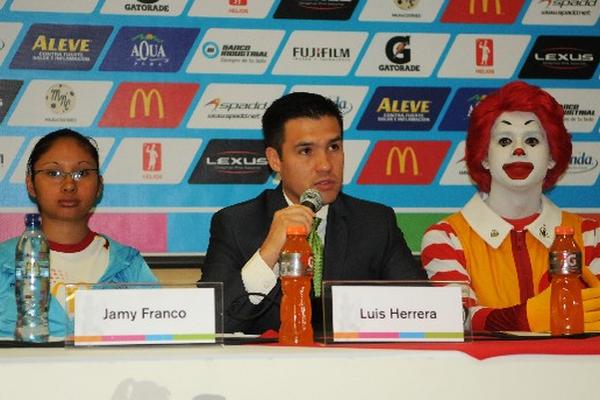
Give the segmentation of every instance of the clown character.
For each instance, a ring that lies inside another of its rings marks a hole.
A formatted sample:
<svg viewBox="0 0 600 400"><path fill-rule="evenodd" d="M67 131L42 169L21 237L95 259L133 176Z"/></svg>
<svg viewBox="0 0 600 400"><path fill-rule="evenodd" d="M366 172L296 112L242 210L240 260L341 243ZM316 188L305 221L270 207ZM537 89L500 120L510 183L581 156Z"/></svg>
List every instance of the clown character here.
<svg viewBox="0 0 600 400"><path fill-rule="evenodd" d="M574 228L576 241L583 253L583 297L585 332L600 330L600 284L596 276L600 273L600 229L598 221L587 219L559 209L542 193L554 185L567 168L572 152L571 138L564 125L562 108L550 94L535 86L519 81L507 84L481 101L472 111L466 142L465 158L469 174L479 190L461 210L429 228L423 237L421 257L423 265L430 279L440 281L466 281L469 285L469 295L466 301L474 331L521 331L548 332L550 324L550 296L548 266L548 253L555 236L554 227L565 224Z"/></svg>

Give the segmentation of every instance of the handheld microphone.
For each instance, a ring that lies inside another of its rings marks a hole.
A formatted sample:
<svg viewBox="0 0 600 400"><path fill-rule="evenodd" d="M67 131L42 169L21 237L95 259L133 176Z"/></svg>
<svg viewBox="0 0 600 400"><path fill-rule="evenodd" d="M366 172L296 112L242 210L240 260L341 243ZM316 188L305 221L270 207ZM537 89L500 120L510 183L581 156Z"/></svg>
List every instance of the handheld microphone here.
<svg viewBox="0 0 600 400"><path fill-rule="evenodd" d="M323 203L322 201L322 197L319 191L313 188L309 188L303 192L300 198L300 204L305 206L311 209L315 213L319 211L322 207Z"/></svg>

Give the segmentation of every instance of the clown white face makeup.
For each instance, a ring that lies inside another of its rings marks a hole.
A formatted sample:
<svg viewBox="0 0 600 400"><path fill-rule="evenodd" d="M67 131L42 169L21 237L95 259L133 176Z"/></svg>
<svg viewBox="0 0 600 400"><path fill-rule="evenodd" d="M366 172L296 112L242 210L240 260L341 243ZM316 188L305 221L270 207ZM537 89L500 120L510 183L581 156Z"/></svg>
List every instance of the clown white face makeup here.
<svg viewBox="0 0 600 400"><path fill-rule="evenodd" d="M550 151L545 131L536 115L530 112L512 111L502 113L496 120L492 128L487 159L482 162L483 167L490 170L492 186L500 185L506 188L519 188L526 189L539 186L541 188L544 179L548 170L554 167L555 163L551 158Z"/></svg>

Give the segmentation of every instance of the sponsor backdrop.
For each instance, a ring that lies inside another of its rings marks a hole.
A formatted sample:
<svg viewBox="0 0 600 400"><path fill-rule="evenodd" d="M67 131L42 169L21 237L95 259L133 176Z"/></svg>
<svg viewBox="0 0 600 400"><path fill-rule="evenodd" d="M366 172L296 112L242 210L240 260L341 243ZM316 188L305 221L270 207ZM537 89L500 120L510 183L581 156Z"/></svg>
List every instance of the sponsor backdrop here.
<svg viewBox="0 0 600 400"><path fill-rule="evenodd" d="M23 213L34 210L24 187L25 162L33 144L43 134L61 127L70 127L95 138L99 145L106 188L90 224L97 230L140 248L146 254L204 254L208 243L210 218L217 209L249 198L278 183L268 170L261 139L260 116L274 99L291 91L314 91L328 96L340 106L345 118L345 192L392 206L413 250L418 251L423 230L435 220L461 207L474 192L462 161L468 116L473 106L489 92L511 80L523 79L549 90L567 110L565 120L576 144L568 172L549 196L562 207L592 216L600 215L600 136L599 132L600 86L598 67L600 41L598 0L29 0L0 0L0 241L21 232Z"/></svg>

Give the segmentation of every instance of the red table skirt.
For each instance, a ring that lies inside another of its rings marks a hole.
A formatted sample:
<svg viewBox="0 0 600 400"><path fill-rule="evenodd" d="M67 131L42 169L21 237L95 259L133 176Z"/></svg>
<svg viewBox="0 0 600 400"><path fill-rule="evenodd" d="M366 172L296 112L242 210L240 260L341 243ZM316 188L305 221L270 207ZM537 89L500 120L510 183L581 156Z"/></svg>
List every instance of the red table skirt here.
<svg viewBox="0 0 600 400"><path fill-rule="evenodd" d="M413 342L391 343L363 343L325 344L315 343L314 346L324 346L352 348L416 350L433 350L437 351L446 350L461 351L477 359L482 360L487 358L507 355L526 354L571 355L600 355L600 335L583 335L578 337L562 338L540 337L520 337L507 335L501 338L497 336L488 335L482 336L475 336L473 341L457 343L435 343ZM271 337L276 336L277 332L270 332Z"/></svg>

